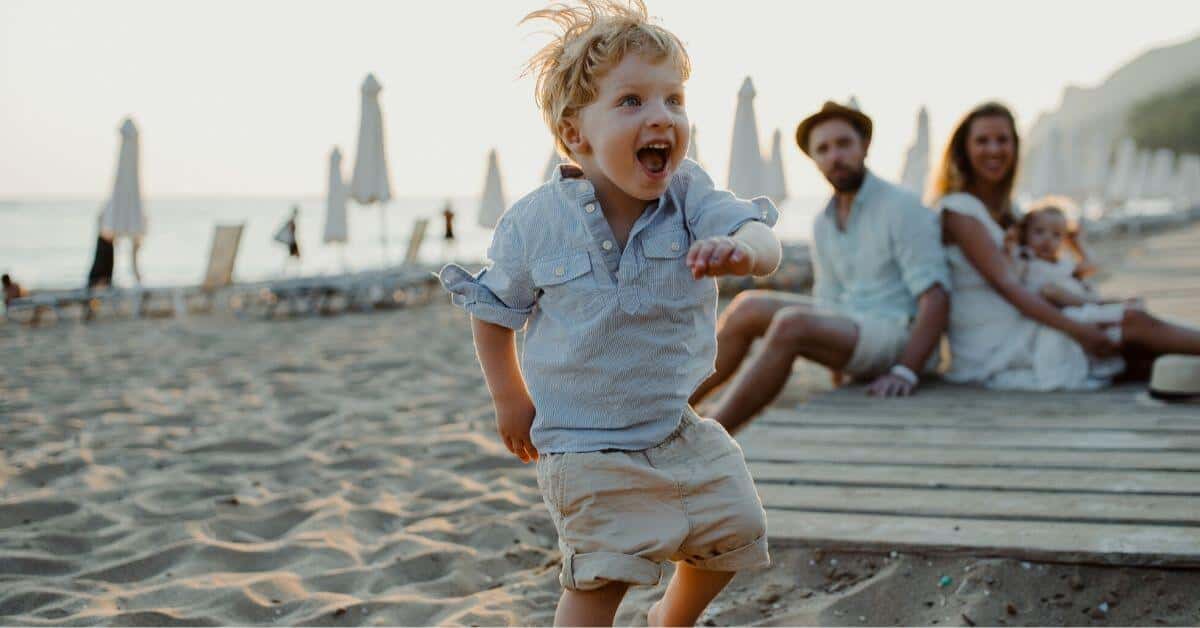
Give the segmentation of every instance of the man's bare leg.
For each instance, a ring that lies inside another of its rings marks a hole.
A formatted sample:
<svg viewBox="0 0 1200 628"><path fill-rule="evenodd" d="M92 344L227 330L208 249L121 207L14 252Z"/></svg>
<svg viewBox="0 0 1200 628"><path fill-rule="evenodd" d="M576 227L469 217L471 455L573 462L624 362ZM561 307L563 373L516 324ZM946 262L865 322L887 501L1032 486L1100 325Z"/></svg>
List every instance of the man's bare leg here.
<svg viewBox="0 0 1200 628"><path fill-rule="evenodd" d="M765 335L776 312L787 307L803 307L811 310L811 299L805 296L766 290L752 290L743 292L736 296L722 315L718 324L717 337L717 352L714 374L700 384L688 402L695 407L735 374L756 339Z"/></svg>
<svg viewBox="0 0 1200 628"><path fill-rule="evenodd" d="M627 583L613 582L598 589L589 591L578 591L564 590L561 596L556 610L554 622L555 626L612 626L615 615L628 587Z"/></svg>
<svg viewBox="0 0 1200 628"><path fill-rule="evenodd" d="M851 319L815 314L803 307L783 308L776 313L766 335L763 350L754 357L738 376L718 404L712 416L732 434L776 398L788 380L796 357L804 357L836 371L843 369L850 359L858 339L858 327Z"/></svg>

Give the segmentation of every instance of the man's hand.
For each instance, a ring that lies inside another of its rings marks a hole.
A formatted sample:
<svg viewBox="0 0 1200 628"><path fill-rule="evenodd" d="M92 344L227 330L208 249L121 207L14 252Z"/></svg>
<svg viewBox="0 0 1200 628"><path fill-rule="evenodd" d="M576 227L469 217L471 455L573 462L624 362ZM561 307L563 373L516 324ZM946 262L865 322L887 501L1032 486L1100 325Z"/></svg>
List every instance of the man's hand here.
<svg viewBox="0 0 1200 628"><path fill-rule="evenodd" d="M754 252L748 246L730 237L715 237L694 242L687 253L686 261L695 279L707 276L736 275L749 275L755 266Z"/></svg>
<svg viewBox="0 0 1200 628"><path fill-rule="evenodd" d="M537 460L539 454L531 442L530 431L535 415L535 408L531 400L527 397L524 399L495 404L497 428L499 434L507 449L525 463Z"/></svg>
<svg viewBox="0 0 1200 628"><path fill-rule="evenodd" d="M914 384L894 374L889 373L878 377L867 387L867 394L871 396L885 397L904 396L910 396L916 387Z"/></svg>

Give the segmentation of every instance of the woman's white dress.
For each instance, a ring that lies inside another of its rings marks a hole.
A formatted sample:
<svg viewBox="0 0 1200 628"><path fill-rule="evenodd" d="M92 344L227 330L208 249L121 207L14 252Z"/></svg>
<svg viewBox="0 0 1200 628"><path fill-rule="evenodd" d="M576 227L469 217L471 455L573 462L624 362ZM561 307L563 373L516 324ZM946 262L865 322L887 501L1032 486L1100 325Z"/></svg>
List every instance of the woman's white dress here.
<svg viewBox="0 0 1200 628"><path fill-rule="evenodd" d="M945 250L952 281L951 307L948 334L951 353L951 366L945 376L948 381L979 384L996 389L1041 391L1094 389L1107 385L1123 366L1114 371L1111 361L1093 361L1071 337L1026 317L992 288L966 257L958 246L948 245ZM943 198L934 206L940 211L951 211L975 218L983 225L998 249L1003 246L1004 230L997 224L981 201L968 193L954 193Z"/></svg>

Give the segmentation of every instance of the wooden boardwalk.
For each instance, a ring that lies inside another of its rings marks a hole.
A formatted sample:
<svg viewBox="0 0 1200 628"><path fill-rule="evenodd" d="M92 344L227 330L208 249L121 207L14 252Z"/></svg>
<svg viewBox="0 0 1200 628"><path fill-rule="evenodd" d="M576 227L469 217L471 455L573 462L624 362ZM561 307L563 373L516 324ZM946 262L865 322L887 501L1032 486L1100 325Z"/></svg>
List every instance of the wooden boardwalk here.
<svg viewBox="0 0 1200 628"><path fill-rule="evenodd" d="M793 408L773 408L738 435L768 511L771 543L847 550L959 553L1062 562L1200 567L1200 405L1162 405L1145 399L1142 386L1124 386L1095 393L1011 393L934 383L910 399L887 402L865 397L861 386L840 389ZM1152 311L1200 325L1200 227L1154 237L1132 254L1102 287L1106 295L1146 294Z"/></svg>

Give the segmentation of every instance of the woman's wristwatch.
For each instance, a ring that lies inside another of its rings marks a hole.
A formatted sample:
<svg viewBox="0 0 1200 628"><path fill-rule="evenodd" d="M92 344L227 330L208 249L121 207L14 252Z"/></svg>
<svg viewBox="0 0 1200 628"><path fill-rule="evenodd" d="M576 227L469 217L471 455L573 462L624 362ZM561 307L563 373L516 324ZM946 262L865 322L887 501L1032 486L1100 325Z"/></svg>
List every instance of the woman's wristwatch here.
<svg viewBox="0 0 1200 628"><path fill-rule="evenodd" d="M919 378L917 374L905 365L899 364L892 366L890 374L906 381L911 386L916 386L919 382Z"/></svg>

